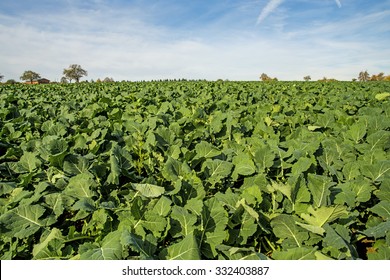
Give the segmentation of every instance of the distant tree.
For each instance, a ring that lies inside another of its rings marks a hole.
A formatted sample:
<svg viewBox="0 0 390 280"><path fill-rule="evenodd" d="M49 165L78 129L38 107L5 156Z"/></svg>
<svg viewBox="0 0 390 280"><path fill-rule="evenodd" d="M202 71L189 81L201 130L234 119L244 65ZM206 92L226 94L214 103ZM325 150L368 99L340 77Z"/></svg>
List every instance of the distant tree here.
<svg viewBox="0 0 390 280"><path fill-rule="evenodd" d="M0 80L1 82L4 77L4 75L0 74Z"/></svg>
<svg viewBox="0 0 390 280"><path fill-rule="evenodd" d="M373 75L370 79L370 81L383 81L385 77L383 72L380 73L376 75Z"/></svg>
<svg viewBox="0 0 390 280"><path fill-rule="evenodd" d="M87 71L81 68L81 66L76 64L71 64L68 69L64 69L63 72L64 77L69 80L70 83L73 79L74 80L78 83L83 76L87 76Z"/></svg>
<svg viewBox="0 0 390 280"><path fill-rule="evenodd" d="M368 81L370 80L370 76L367 71L361 71L359 74L358 79L359 81L364 82Z"/></svg>
<svg viewBox="0 0 390 280"><path fill-rule="evenodd" d="M311 76L309 75L305 76L303 79L306 81L310 81L311 80Z"/></svg>
<svg viewBox="0 0 390 280"><path fill-rule="evenodd" d="M8 84L15 84L18 82L13 79L10 79L5 82Z"/></svg>
<svg viewBox="0 0 390 280"><path fill-rule="evenodd" d="M30 70L26 71L25 71L20 78L21 80L25 81L29 81L31 83L35 80L36 80L41 78L40 74L37 73Z"/></svg>
<svg viewBox="0 0 390 280"><path fill-rule="evenodd" d="M264 81L269 81L273 79L267 75L268 74L262 73L260 77L261 80Z"/></svg>
<svg viewBox="0 0 390 280"><path fill-rule="evenodd" d="M60 82L66 84L64 83L68 83L68 81L66 77L62 77L60 81Z"/></svg>
<svg viewBox="0 0 390 280"><path fill-rule="evenodd" d="M105 82L114 82L114 79L112 78L107 77L102 81Z"/></svg>

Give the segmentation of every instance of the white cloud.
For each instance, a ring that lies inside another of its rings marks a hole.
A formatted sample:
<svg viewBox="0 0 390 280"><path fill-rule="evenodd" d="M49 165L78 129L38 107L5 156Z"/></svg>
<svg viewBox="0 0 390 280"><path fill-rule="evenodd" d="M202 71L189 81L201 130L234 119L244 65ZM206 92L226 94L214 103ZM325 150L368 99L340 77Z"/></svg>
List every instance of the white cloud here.
<svg viewBox="0 0 390 280"><path fill-rule="evenodd" d="M341 1L339 0L335 0L336 3L339 8L343 7L342 6Z"/></svg>
<svg viewBox="0 0 390 280"><path fill-rule="evenodd" d="M257 19L257 25L259 25L261 23L273 12L282 4L283 0L272 0L267 3L267 4L262 10L260 14Z"/></svg>
<svg viewBox="0 0 390 280"><path fill-rule="evenodd" d="M59 14L51 13L44 17L32 14L26 15L22 19L0 16L0 36L2 40L0 47L1 74L5 75L5 79L17 78L26 70L33 70L52 80L60 80L63 69L74 63L79 64L88 71L88 79L111 77L117 80L143 80L173 78L203 79L258 80L259 75L263 72L281 79L300 79L306 75L311 75L314 80L324 76L350 80L360 71L366 69L370 72L389 72L390 56L386 39L367 40L357 31L377 27L376 20L387 21L390 11L385 11L365 15L358 18L314 25L306 25L299 30L289 30L287 34L282 27L276 34L270 25L265 32L256 27L252 30L232 29L226 28L227 19L216 23L209 29L203 27L202 31L185 30L148 23L131 10L101 9L97 8L87 13L76 9ZM272 1L274 9L283 1ZM385 26L381 26L383 32L388 32ZM268 16L272 11L272 6L268 10Z"/></svg>

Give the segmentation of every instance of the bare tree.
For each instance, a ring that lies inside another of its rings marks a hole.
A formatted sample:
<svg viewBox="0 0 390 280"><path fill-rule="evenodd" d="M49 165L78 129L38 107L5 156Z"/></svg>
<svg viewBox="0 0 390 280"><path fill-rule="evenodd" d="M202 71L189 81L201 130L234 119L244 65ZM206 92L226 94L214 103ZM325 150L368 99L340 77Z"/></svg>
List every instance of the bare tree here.
<svg viewBox="0 0 390 280"><path fill-rule="evenodd" d="M86 76L87 76L87 71L81 68L81 66L77 64L71 64L68 69L64 69L63 72L64 77L69 80L70 83L73 79L74 80L78 83L79 82L81 77Z"/></svg>
<svg viewBox="0 0 390 280"><path fill-rule="evenodd" d="M102 81L105 82L114 82L114 79L112 78L107 77Z"/></svg>
<svg viewBox="0 0 390 280"><path fill-rule="evenodd" d="M311 76L309 75L305 76L303 79L306 81L310 81L311 80Z"/></svg>
<svg viewBox="0 0 390 280"><path fill-rule="evenodd" d="M370 80L370 76L367 71L361 71L359 74L358 79L359 81L364 82L368 81Z"/></svg>

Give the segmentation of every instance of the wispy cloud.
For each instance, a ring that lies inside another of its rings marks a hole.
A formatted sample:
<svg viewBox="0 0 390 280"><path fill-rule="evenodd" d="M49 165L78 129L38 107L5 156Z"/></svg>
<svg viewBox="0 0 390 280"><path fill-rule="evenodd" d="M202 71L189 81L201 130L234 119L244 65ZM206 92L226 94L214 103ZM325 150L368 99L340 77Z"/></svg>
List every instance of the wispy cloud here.
<svg viewBox="0 0 390 280"><path fill-rule="evenodd" d="M342 17L336 17L332 14L324 14L320 4L311 4L310 10L303 9L307 0L300 0L300 8L288 1L268 1L258 18L260 24L281 5L286 5L290 13L289 17L278 17L278 21L258 28L252 23L258 12L252 9L258 6L259 1L248 0L241 9L215 6L213 15L219 15L217 19L207 20L203 12L210 13L206 6L199 7L191 16L191 9L179 6L181 1L174 1L175 7L157 7L141 9L143 1L136 1L139 6L125 5L110 6L104 1L96 1L91 9L84 3L82 8L73 5L69 8L40 12L21 9L22 16L0 12L0 72L8 79L18 79L23 71L31 69L52 80L60 80L63 69L73 63L81 64L88 72L88 79L112 77L116 80L144 80L173 78L202 79L258 80L258 76L263 72L283 80L302 79L306 74L317 80L324 76L350 80L360 71L366 69L370 72L390 72L390 53L388 36L389 28L386 24L390 18L390 10L383 4L362 13L348 13L346 6ZM181 15L181 21L174 18L177 13ZM72 4L78 2L74 0L67 0ZM280 29L277 24L285 24Z"/></svg>
<svg viewBox="0 0 390 280"><path fill-rule="evenodd" d="M343 7L342 6L341 1L339 0L335 0L336 3L339 8Z"/></svg>
<svg viewBox="0 0 390 280"><path fill-rule="evenodd" d="M257 19L257 23L255 24L259 25L261 23L274 11L282 4L283 0L272 0L267 3L267 4L262 10Z"/></svg>

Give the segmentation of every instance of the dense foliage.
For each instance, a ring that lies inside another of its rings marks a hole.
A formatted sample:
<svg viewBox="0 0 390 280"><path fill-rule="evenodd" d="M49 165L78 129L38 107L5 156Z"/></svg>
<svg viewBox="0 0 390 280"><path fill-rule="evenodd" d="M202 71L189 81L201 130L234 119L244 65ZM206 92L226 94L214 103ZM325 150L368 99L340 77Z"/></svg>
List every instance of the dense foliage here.
<svg viewBox="0 0 390 280"><path fill-rule="evenodd" d="M0 254L2 259L294 259L390 259L390 82L359 83L345 82L200 82L87 83L63 85L0 85Z"/></svg>

